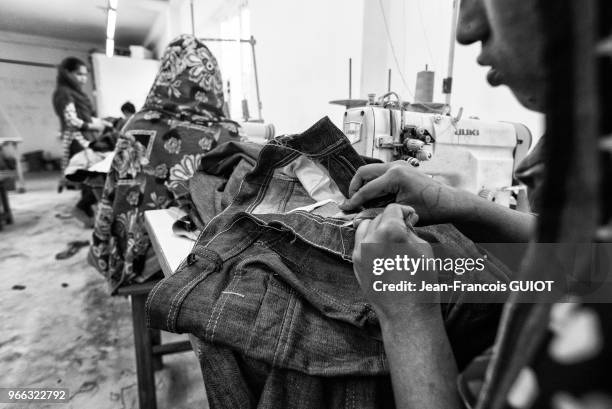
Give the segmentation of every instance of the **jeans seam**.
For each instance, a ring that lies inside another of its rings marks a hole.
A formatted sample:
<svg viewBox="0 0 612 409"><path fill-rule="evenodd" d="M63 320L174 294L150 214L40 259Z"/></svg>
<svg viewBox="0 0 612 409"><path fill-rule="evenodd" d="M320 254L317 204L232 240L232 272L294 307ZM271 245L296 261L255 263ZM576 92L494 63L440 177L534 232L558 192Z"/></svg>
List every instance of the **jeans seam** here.
<svg viewBox="0 0 612 409"><path fill-rule="evenodd" d="M342 230L340 226L338 226L340 238L341 244L342 244L343 254L345 254L347 253L346 250L343 237Z"/></svg>
<svg viewBox="0 0 612 409"><path fill-rule="evenodd" d="M305 156L309 158L315 159L319 162L319 159L325 157L330 156L336 151L346 147L346 141L340 140L330 145L323 150L317 153L312 153L300 151L292 147L286 145L282 145L282 148L284 148L300 155Z"/></svg>
<svg viewBox="0 0 612 409"><path fill-rule="evenodd" d="M220 306L221 302L220 300L217 300L214 305L213 309L210 314L205 330L205 334L208 339L209 342L212 342L212 337L208 336L209 331L213 318L218 307ZM233 284L234 280L236 279L236 275L234 275L228 286L228 287Z"/></svg>
<svg viewBox="0 0 612 409"><path fill-rule="evenodd" d="M268 189L270 181L274 176L274 171L278 168L282 166L286 163L290 163L298 157L297 155L289 155L284 157L283 157L269 167L269 170L264 179L262 184L259 189L256 197L252 203L245 209L245 212L250 213L259 205L265 196L265 193Z"/></svg>
<svg viewBox="0 0 612 409"><path fill-rule="evenodd" d="M276 344L274 348L274 353L272 363L273 361L273 365L277 365L279 363L277 360L277 356L279 352L280 344L282 343L282 339L284 330L287 320L287 316L291 307L294 298L291 295L291 289L286 292L290 294L289 303L283 315L283 317L280 330ZM276 285L276 287L285 290L282 286Z"/></svg>
<svg viewBox="0 0 612 409"><path fill-rule="evenodd" d="M218 266L216 262L214 267L210 269L205 269L176 293L172 300L170 304L170 309L168 313L167 322L167 327L170 329L176 330L176 322L179 311L183 303L184 299L183 295L185 295L190 291L204 279L212 272L217 270Z"/></svg>
<svg viewBox="0 0 612 409"><path fill-rule="evenodd" d="M342 303L333 298L326 294L321 292L315 288L310 286L309 290L326 299L330 301L334 304L341 308L344 312L350 312L348 313L354 312L352 308L348 305ZM296 264L289 259L283 255L279 253L275 252L279 257L292 263L292 264Z"/></svg>
<svg viewBox="0 0 612 409"><path fill-rule="evenodd" d="M174 311L180 309L180 305L177 305L183 303L178 301L184 291L191 286L194 282L198 280L199 277L206 273L200 273L194 278L190 281L178 291L176 293L171 300L170 304L170 308L167 315L166 320L166 324L167 328L171 331L175 329L175 324L173 316L174 316Z"/></svg>
<svg viewBox="0 0 612 409"><path fill-rule="evenodd" d="M328 218L323 218L323 220L316 219L318 218L316 217L321 217L323 216L315 215L304 210L299 210L291 213L303 216L319 224L325 224L340 227L342 227L342 225L338 223L333 223L335 222L324 220ZM344 223L348 220L337 219L333 219L336 220L341 221ZM352 229L353 228L347 227L348 229Z"/></svg>
<svg viewBox="0 0 612 409"><path fill-rule="evenodd" d="M274 169L275 168L271 168L266 174L262 183L258 190L257 194L255 198L249 206L248 205L244 212L250 213L254 210L261 201L265 195L265 193L268 189L270 179L273 177Z"/></svg>
<svg viewBox="0 0 612 409"><path fill-rule="evenodd" d="M290 199L293 194L295 187L295 181L294 183L290 183L289 187L286 190L286 192L279 206L279 213L284 213L286 209L288 203Z"/></svg>
<svg viewBox="0 0 612 409"><path fill-rule="evenodd" d="M206 231L208 226L212 224L217 218L223 215L224 215L225 211L222 211L211 219L200 233L196 241L198 244ZM239 198L244 183L244 179L243 179L240 184L238 188L238 190L236 194L228 205L226 209L226 210L231 208L235 201L238 196Z"/></svg>
<svg viewBox="0 0 612 409"><path fill-rule="evenodd" d="M307 239L302 235L298 234L292 227L283 224L289 230L297 237L316 248L330 252L339 256L344 260L350 261L351 259L347 257L343 254L339 252L317 244ZM262 220L251 214L250 216L255 219L264 227L270 227L266 222ZM282 224L281 221L275 221L278 222ZM275 229L278 230L280 229Z"/></svg>
<svg viewBox="0 0 612 409"><path fill-rule="evenodd" d="M220 232L216 233L204 246L206 248L219 236L222 234L227 232L232 229L234 225L243 219L249 216L245 215L241 215L235 220L234 220L230 226Z"/></svg>
<svg viewBox="0 0 612 409"><path fill-rule="evenodd" d="M211 338L211 342L213 342L217 326L222 313L225 306L230 297L230 294L225 294L226 296L225 300L222 305L221 308L218 313L212 332ZM232 288L231 287L229 291L234 291L239 282L242 275L241 273L237 273L234 277L237 277Z"/></svg>
<svg viewBox="0 0 612 409"><path fill-rule="evenodd" d="M269 290L268 289L270 281L270 277L269 275L263 280L265 280L266 290L265 290L260 298L259 304L257 308L257 314L254 320L255 324L257 322L259 314L261 311L264 301ZM254 335L255 337L255 332L253 328L255 326L253 326L250 332L246 345L246 350L249 351L251 350L251 345Z"/></svg>
<svg viewBox="0 0 612 409"><path fill-rule="evenodd" d="M291 293L291 297L292 303L291 312L289 318L289 326L287 331L287 335L285 339L285 344L283 352L281 356L281 362L285 362L287 355L287 351L289 346L290 336L292 334L292 330L296 311L297 301L297 297L292 289Z"/></svg>
<svg viewBox="0 0 612 409"><path fill-rule="evenodd" d="M182 289L179 292L182 294L180 295L181 301L177 297L174 312L174 316L172 319L172 326L176 331L176 323L178 316L178 314L188 293L200 283L213 272L218 270L219 266L219 258L214 258L205 253L199 256L210 261L215 265L211 268L206 268L193 280Z"/></svg>
<svg viewBox="0 0 612 409"><path fill-rule="evenodd" d="M341 163L345 166L354 174L357 170L349 160L343 155L340 155L335 159L339 162L343 162Z"/></svg>
<svg viewBox="0 0 612 409"><path fill-rule="evenodd" d="M243 239L236 243L232 248L232 250L238 250L236 251L224 252L222 255L222 262L226 262L232 258L237 256L241 253L245 251L253 242L253 241L257 239L252 237L251 232L248 232Z"/></svg>
<svg viewBox="0 0 612 409"><path fill-rule="evenodd" d="M154 297L155 297L159 289L163 284L163 281L160 281L160 282L156 284L154 288L148 297L145 303L145 311L149 311L150 310L150 306ZM146 317L147 327L151 327L150 316L150 314L146 314Z"/></svg>
<svg viewBox="0 0 612 409"><path fill-rule="evenodd" d="M164 281L162 280L156 285L148 297L145 303L145 311L149 310L153 299L156 295L159 290L163 285ZM185 267L185 266L187 258L186 256L181 262L177 268L177 272ZM146 314L147 327L150 327L150 314Z"/></svg>
<svg viewBox="0 0 612 409"><path fill-rule="evenodd" d="M304 210L297 210L290 213L293 213L303 215L312 219L320 221L322 223L338 225L340 226L350 220L350 219L341 218L337 217L329 217L314 213L314 210L311 212ZM352 229L351 227L347 227L347 229ZM334 223L337 222L338 224Z"/></svg>

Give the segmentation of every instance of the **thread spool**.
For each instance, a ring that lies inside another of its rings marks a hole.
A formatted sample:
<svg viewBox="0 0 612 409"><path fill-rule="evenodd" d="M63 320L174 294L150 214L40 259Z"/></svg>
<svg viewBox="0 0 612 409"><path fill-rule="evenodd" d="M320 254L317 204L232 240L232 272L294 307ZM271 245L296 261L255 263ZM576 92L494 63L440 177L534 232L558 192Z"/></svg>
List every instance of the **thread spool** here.
<svg viewBox="0 0 612 409"><path fill-rule="evenodd" d="M417 151L421 149L424 145L425 143L422 141L417 139L409 138L404 143L406 147L409 151Z"/></svg>
<svg viewBox="0 0 612 409"><path fill-rule="evenodd" d="M420 161L427 161L431 159L431 153L423 150L418 150L420 151L416 152L416 158Z"/></svg>
<svg viewBox="0 0 612 409"><path fill-rule="evenodd" d="M416 89L415 96L415 103L433 103L433 97L435 77L435 71L429 71L426 65L426 69L417 73Z"/></svg>
<svg viewBox="0 0 612 409"><path fill-rule="evenodd" d="M274 138L275 134L275 129L274 125L270 123L246 122L241 122L241 131L249 140L253 140L254 142L261 141L266 141Z"/></svg>
<svg viewBox="0 0 612 409"><path fill-rule="evenodd" d="M420 165L420 161L417 159L413 157L408 157L404 159L412 166L415 167L419 167Z"/></svg>
<svg viewBox="0 0 612 409"><path fill-rule="evenodd" d="M478 192L478 196L489 201L495 201L495 193L489 189L483 188Z"/></svg>

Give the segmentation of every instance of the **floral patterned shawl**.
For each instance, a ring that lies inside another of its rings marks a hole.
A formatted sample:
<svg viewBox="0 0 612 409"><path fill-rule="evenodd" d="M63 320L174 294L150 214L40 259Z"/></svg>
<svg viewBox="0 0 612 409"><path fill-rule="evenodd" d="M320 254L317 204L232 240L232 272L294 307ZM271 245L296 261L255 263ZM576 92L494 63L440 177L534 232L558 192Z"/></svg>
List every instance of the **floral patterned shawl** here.
<svg viewBox="0 0 612 409"><path fill-rule="evenodd" d="M221 75L215 58L204 44L193 36L182 35L170 43L163 56L158 74L148 95L143 109L131 118L123 129L115 150L115 156L104 187L97 214L89 260L107 279L112 293L120 286L149 279L160 270L144 226L144 211L169 207L189 198L188 181L198 168L202 156L217 145L232 140L239 141L237 125L222 115L224 101Z"/></svg>

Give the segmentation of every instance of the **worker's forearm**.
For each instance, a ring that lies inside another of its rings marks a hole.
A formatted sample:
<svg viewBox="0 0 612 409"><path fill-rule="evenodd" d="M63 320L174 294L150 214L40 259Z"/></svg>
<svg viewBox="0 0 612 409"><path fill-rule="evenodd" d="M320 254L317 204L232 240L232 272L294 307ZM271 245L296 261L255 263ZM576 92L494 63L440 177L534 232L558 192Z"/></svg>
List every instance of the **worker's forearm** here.
<svg viewBox="0 0 612 409"><path fill-rule="evenodd" d="M423 408L434 409L452 409L460 407L456 386L457 370L454 357L445 331L439 307L431 313L417 314L391 320L381 318L381 324L385 349L389 364L396 406L399 409L419 409Z"/></svg>
<svg viewBox="0 0 612 409"><path fill-rule="evenodd" d="M511 209L486 200L464 191L458 193L460 203L457 213L452 221L459 230L475 242L480 243L528 243L532 235L536 220L536 216Z"/></svg>

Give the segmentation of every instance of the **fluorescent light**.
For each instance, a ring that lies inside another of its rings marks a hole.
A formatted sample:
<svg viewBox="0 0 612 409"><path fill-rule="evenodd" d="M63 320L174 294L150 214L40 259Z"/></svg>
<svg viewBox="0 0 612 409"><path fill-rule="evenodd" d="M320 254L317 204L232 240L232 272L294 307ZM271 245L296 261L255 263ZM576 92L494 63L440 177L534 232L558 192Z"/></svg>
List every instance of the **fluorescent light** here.
<svg viewBox="0 0 612 409"><path fill-rule="evenodd" d="M110 39L114 39L115 30L117 17L116 10L113 9L109 9L108 11L107 26L106 37Z"/></svg>
<svg viewBox="0 0 612 409"><path fill-rule="evenodd" d="M106 41L106 56L108 57L112 57L114 54L114 40L112 39L107 38Z"/></svg>
<svg viewBox="0 0 612 409"><path fill-rule="evenodd" d="M111 58L114 54L114 48L115 44L114 39L117 17L117 12L118 0L108 0L107 18L106 41L106 56Z"/></svg>

